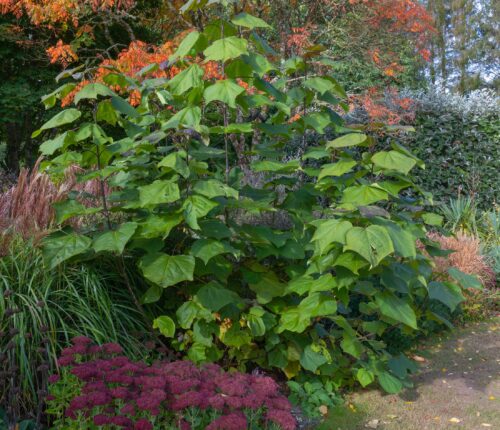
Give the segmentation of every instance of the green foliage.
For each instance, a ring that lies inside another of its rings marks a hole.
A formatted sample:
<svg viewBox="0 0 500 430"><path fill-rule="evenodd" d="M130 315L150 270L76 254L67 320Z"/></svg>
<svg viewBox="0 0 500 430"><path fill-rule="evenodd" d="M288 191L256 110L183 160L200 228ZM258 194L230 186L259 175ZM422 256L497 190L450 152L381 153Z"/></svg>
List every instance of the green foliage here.
<svg viewBox="0 0 500 430"><path fill-rule="evenodd" d="M330 409L341 404L341 399L337 394L337 388L330 382L323 383L322 381L316 378L311 378L310 380L300 383L293 381L288 381L288 387L290 391L289 399L291 403L300 407L305 416L310 417L319 417L321 414L320 407L326 407Z"/></svg>
<svg viewBox="0 0 500 430"><path fill-rule="evenodd" d="M143 303L163 303L165 312L154 324L165 335L173 338L171 345L196 362L218 361L241 369L259 367L283 372L288 378L316 376L338 387L349 384L356 378L363 384L375 381L391 393L403 387L406 374L390 366L393 360L380 336L386 330L399 329L408 336L417 336L426 320L444 320L425 305L434 299L449 304L459 301L459 288L455 286L446 294L429 295L432 268L429 259L415 247L416 240L428 244L421 206L426 198L407 173L420 161L396 144L391 152L375 152L376 139L343 127L336 111L344 92L329 74L309 81L293 68L271 63L261 45L241 27L241 37L227 36L239 30L232 22L222 20L223 31L216 34L208 28L201 36L207 44L187 43L192 57L201 51L211 60L220 60L231 79L214 82L202 80L190 58L178 63L185 68L185 81L157 79L133 79L133 85L141 94L141 104L135 109L113 103L117 96L111 96L110 108L115 112L113 124L90 114L98 106L109 101L110 95L84 90L88 97L79 104L80 119L59 129L82 135L80 141L59 147L46 167L57 171L76 160L82 168L114 188L101 209L105 224L89 226L83 231L58 233L45 239L47 264L55 265L70 259L99 259L104 254L133 256L150 287L143 297ZM308 155L284 162L282 149L293 140L314 136L318 143L314 163L308 161ZM326 132L346 135L330 142ZM264 58L270 75L261 71ZM296 113L301 117L290 123L289 119ZM251 90L237 84L240 78Z"/></svg>
<svg viewBox="0 0 500 430"><path fill-rule="evenodd" d="M500 169L500 120L497 114L490 114L476 118L449 110L436 108L435 110L418 109L415 124L416 133L409 134L405 140L405 144L413 150L415 154L426 161L426 169L418 172L415 179L417 184L426 189L431 190L437 201L446 202L451 198L455 198L461 193L469 196L474 200L476 207L485 210L491 209L494 203L500 201L500 187L498 187L498 173Z"/></svg>
<svg viewBox="0 0 500 430"><path fill-rule="evenodd" d="M124 291L113 271L106 267L92 268L82 265L60 267L56 270L49 270L44 264L40 250L28 243L14 240L7 252L0 260L0 329L4 334L8 330L10 318L14 328L20 333L12 338L15 344L13 355L18 372L22 401L18 400L18 405L26 412L36 410L37 389L42 388L38 367L45 361L44 356L39 350L42 345L43 332L42 327L48 327L48 352L50 369L55 370L55 358L72 337L84 334L94 337L100 343L111 340L122 343L132 356L141 357L143 352L140 340L133 335L143 336L148 329L142 318L133 305L128 293ZM6 334L0 338L0 351L6 351L6 346L11 338ZM5 314L6 308L19 309L20 311L9 318ZM5 294L8 290L13 293L9 297ZM3 397L8 393L0 393Z"/></svg>

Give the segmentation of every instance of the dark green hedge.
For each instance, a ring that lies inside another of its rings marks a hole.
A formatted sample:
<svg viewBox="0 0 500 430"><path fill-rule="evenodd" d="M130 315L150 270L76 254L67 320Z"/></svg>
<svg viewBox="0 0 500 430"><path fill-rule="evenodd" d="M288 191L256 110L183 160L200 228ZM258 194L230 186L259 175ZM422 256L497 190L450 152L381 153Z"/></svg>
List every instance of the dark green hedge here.
<svg viewBox="0 0 500 430"><path fill-rule="evenodd" d="M416 182L425 189L433 193L436 202L447 201L451 197L456 197L459 192L470 195L475 198L479 207L483 209L489 209L494 202L500 202L500 120L499 116L494 114L477 119L464 116L455 112L429 111L420 110L416 115L415 126L416 132L405 136L404 143L426 163L426 169L417 172Z"/></svg>

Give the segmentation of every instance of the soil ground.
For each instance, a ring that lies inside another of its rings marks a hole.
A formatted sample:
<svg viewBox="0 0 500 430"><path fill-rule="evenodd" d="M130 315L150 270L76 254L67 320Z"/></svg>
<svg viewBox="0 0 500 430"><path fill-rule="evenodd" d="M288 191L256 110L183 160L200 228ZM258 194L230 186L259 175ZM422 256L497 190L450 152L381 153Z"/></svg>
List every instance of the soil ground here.
<svg viewBox="0 0 500 430"><path fill-rule="evenodd" d="M421 370L413 379L414 387L396 395L386 395L375 389L354 393L347 398L347 406L330 411L328 420L317 430L352 430L371 429L386 430L437 430L452 429L471 430L500 429L500 317L486 322L478 323L455 329L451 334L421 345L416 353L419 357Z"/></svg>

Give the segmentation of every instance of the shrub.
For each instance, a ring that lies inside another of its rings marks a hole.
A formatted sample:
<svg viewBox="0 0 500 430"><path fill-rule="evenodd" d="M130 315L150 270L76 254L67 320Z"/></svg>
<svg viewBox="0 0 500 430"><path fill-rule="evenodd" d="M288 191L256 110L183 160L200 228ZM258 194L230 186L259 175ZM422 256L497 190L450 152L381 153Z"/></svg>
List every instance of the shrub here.
<svg viewBox="0 0 500 430"><path fill-rule="evenodd" d="M136 334L142 338L149 328L133 304L132 300L121 284L121 279L105 265L90 267L83 264L61 267L56 270L48 270L43 263L42 252L30 243L17 238L12 241L5 256L0 259L0 364L3 372L11 369L12 381L3 374L0 380L0 406L12 405L18 417L36 413L39 397L38 392L46 389L44 375L51 369L56 369L55 358L65 344L74 336L80 333L90 335L99 342L118 341L124 344L129 354L138 357L142 356L144 349Z"/></svg>
<svg viewBox="0 0 500 430"><path fill-rule="evenodd" d="M59 363L63 370L64 378L52 377L53 383L48 412L56 415L55 428L102 429L120 428L141 430L164 429L201 430L232 430L280 428L284 430L292 430L296 427L288 400L279 393L278 385L270 377L237 373L225 373L217 364L205 365L199 368L189 361L159 362L149 365L142 362L133 362L123 355L120 345L112 343L96 346L87 337L73 338L73 346L62 351Z"/></svg>
<svg viewBox="0 0 500 430"><path fill-rule="evenodd" d="M438 201L445 202L461 193L471 197L479 209L488 210L496 203L500 201L500 189L498 185L498 171L500 171L500 148L498 144L500 137L500 98L492 91L476 91L466 96L455 95L433 90L425 92L407 94L415 100L416 118L414 123L416 132L405 135L400 141L426 162L426 169L419 171L415 178L417 183L426 189L431 190Z"/></svg>
<svg viewBox="0 0 500 430"><path fill-rule="evenodd" d="M454 310L463 299L459 286L449 282L431 282L431 261L415 247L418 238L431 250L435 248L426 238L426 223L434 225L437 216L422 210L427 194L413 184L410 171L423 163L396 142L389 151L376 151L376 140L361 129L345 128L336 111L345 108L346 93L326 71L330 62L313 49L303 57L275 63L260 35L244 28L267 26L245 14L237 18L225 17L220 34L220 23L186 36L171 60L160 67L175 67L181 72L171 79L150 77L160 65L152 65L131 76L109 71L100 81L81 86L72 106L53 117L35 135L54 129L55 137L41 144L42 152L55 156L46 167L59 172L69 163L78 162L85 175L113 188L109 196L102 192L100 212L107 222L94 224L85 229L65 229L44 239L44 253L48 266L55 267L66 260L99 259L104 255L133 257L150 287L141 298L145 304L160 303L164 312L153 324L177 350L196 363L221 362L228 367L252 370L258 367L281 372L289 378L312 376L329 380L335 389L358 381L364 386L377 382L389 392L399 391L412 365L403 357L390 355L381 337L385 331L399 330L410 337L420 332L424 320L444 321L427 307L430 298ZM60 221L87 213L88 208L71 198L57 206ZM312 135L319 144L307 150L301 144L297 158L283 160L284 148L291 142L304 142ZM207 78L198 63L216 61L224 79ZM52 106L65 91L64 86L45 100ZM126 101L128 92L133 92L136 108ZM329 141L327 131L341 136Z"/></svg>
<svg viewBox="0 0 500 430"><path fill-rule="evenodd" d="M466 300L462 305L464 315L466 319L471 320L481 319L490 315L498 306L499 294L496 288L496 276L495 272L489 263L489 259L481 253L480 239L460 233L453 236L444 236L437 233L432 233L428 236L433 240L439 243L442 249L452 251L449 255L442 257L434 257L435 271L439 276L448 276L449 268L455 268L466 274L473 275L478 278L485 287L485 290L475 288L471 288L464 291Z"/></svg>

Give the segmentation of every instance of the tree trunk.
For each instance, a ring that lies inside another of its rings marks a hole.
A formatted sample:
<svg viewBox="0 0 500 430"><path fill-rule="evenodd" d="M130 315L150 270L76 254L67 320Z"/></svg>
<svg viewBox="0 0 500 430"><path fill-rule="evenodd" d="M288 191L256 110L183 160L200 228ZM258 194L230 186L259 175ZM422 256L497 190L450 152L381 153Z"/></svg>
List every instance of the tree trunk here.
<svg viewBox="0 0 500 430"><path fill-rule="evenodd" d="M8 171L17 175L19 173L20 163L20 151L22 143L22 126L17 123L7 123L5 128L6 128L7 139L6 140L7 147L6 156L6 167Z"/></svg>

